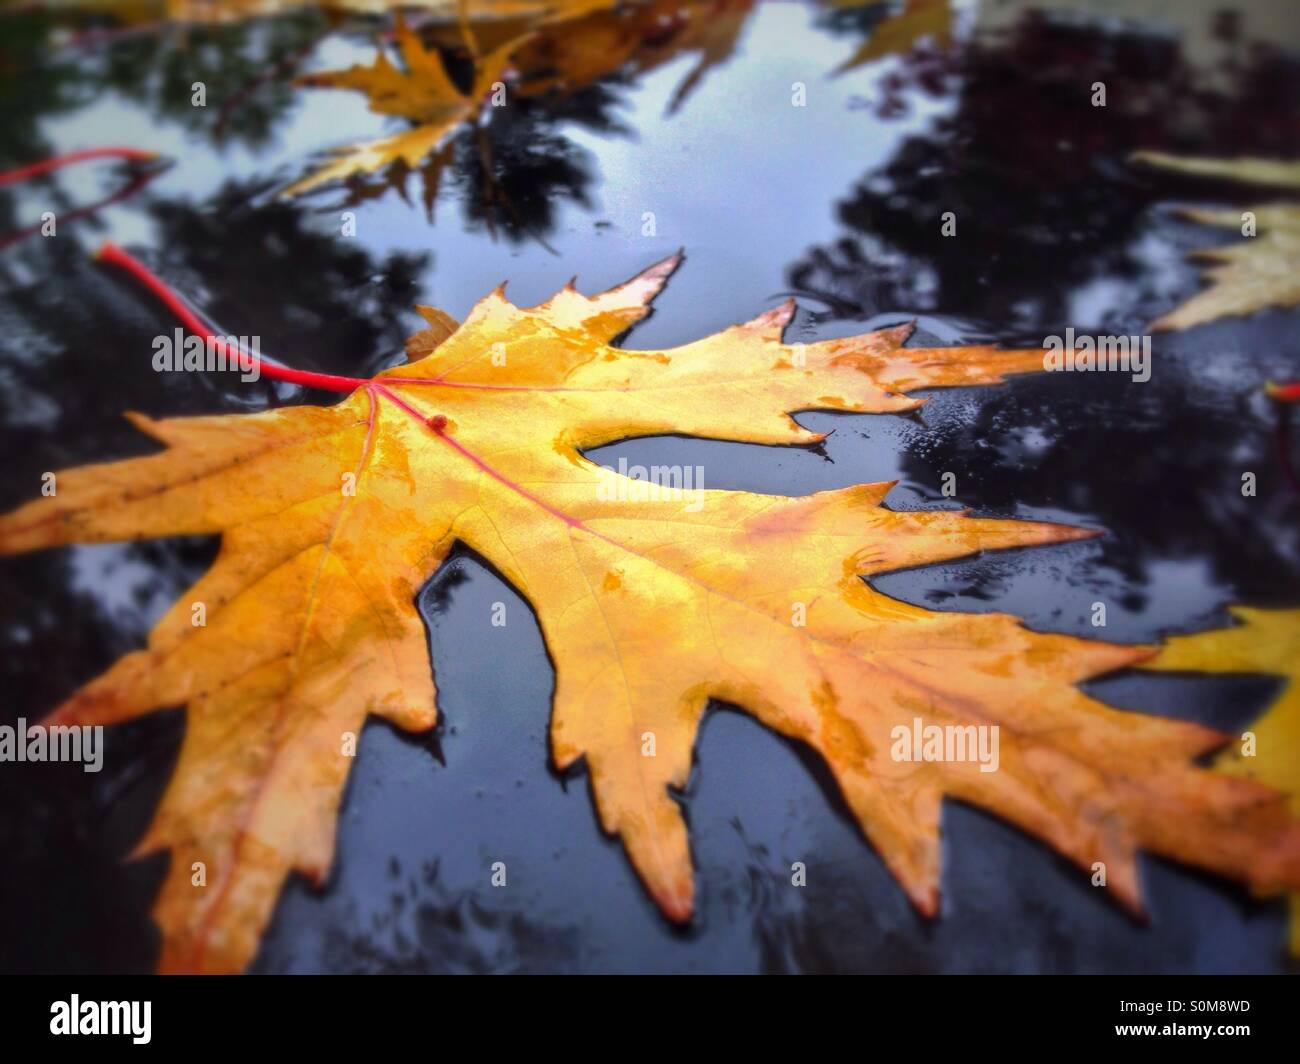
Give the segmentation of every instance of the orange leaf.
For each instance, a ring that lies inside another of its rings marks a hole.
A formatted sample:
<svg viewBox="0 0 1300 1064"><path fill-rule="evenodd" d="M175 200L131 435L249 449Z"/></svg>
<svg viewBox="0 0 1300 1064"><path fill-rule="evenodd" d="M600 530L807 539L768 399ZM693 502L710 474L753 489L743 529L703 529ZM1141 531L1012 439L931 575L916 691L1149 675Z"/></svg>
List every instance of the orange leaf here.
<svg viewBox="0 0 1300 1064"><path fill-rule="evenodd" d="M57 491L0 519L0 552L12 553L73 543L220 532L223 544L214 565L156 626L145 649L127 655L52 713L58 724L109 724L183 704L189 721L179 764L141 850L170 849L171 868L156 909L166 970L237 971L249 963L290 870L321 881L329 868L351 744L371 713L415 732L435 724L435 690L416 595L458 541L485 557L532 603L556 669L551 745L561 770L585 758L601 825L618 836L663 913L680 922L692 914L693 880L686 825L669 788L685 785L698 724L710 698L731 702L825 758L859 824L921 913L938 912L941 801L948 795L993 811L1087 869L1105 862L1108 887L1131 908L1139 907L1136 856L1142 848L1243 880L1259 892L1300 887L1300 832L1281 794L1257 782L1199 768L1194 761L1224 738L1198 725L1110 709L1079 691L1078 683L1146 659L1148 650L1028 631L1009 615L930 612L876 592L863 577L996 549L1066 542L1092 533L1047 523L977 518L950 511L901 512L884 505L890 484L871 484L793 498L627 478L588 461L582 451L623 438L668 433L770 444L801 444L821 439L789 416L801 410L904 411L922 403L904 393L937 386L986 385L1042 367L1043 351L906 347L910 326L798 346L782 343L792 303L713 336L662 352L609 346L641 317L679 262L675 257L594 298L567 287L536 308L515 307L500 288L479 302L461 325L432 312L426 356L379 374L335 407L291 407L258 414L132 421L165 446L157 455L60 472ZM191 867L206 864L207 887L192 886ZM206 626L192 625L193 603L205 603Z"/></svg>

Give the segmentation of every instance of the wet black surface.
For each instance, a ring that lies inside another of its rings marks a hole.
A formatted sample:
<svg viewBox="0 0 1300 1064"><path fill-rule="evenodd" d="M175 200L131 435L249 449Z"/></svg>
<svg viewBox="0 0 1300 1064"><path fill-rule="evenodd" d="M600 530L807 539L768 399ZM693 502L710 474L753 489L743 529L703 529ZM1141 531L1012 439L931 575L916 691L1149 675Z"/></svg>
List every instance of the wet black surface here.
<svg viewBox="0 0 1300 1064"><path fill-rule="evenodd" d="M281 77L248 88L269 63L312 44L326 26L316 15L32 51L41 19L5 15L0 85L0 157L5 167L108 142L155 148L177 160L128 199L0 250L0 504L6 509L38 493L42 471L149 450L119 415L236 411L329 398L231 376L152 373L150 340L175 325L149 297L87 257L106 236L127 245L229 332L261 335L263 350L299 367L364 375L397 358L418 300L459 316L503 278L525 306L577 275L584 291L603 289L681 245L688 258L629 347L668 347L752 316L793 292L801 303L789 340L833 337L917 317L920 343L1037 342L1058 332L1134 334L1200 287L1185 251L1234 239L1173 216L1176 203L1267 203L1271 193L1132 171L1124 159L1135 148L1293 157L1300 142L1300 28L1289 3L1241 4L1227 16L1204 4L1173 5L1147 26L991 3L959 10L953 46L926 45L829 78L885 13L769 3L750 14L736 53L666 114L693 58L610 78L560 104L530 103L491 123L490 183L472 133L460 136L430 222L417 174L402 193L381 183L284 204L272 195L320 150L382 131L359 98L291 90ZM920 920L851 822L817 759L723 706L707 715L685 804L697 868L698 916L688 931L672 931L649 902L617 845L600 834L581 772L563 780L546 767L552 669L527 603L465 553L438 572L420 599L439 676L441 727L421 740L370 724L346 794L334 871L324 891L291 881L255 965L258 971L1283 971L1284 911L1219 881L1148 858L1143 867L1150 922L1138 925L1044 847L974 809L946 805L943 914ZM894 478L895 508L965 505L982 514L1042 517L1107 529L1100 541L985 556L877 579L880 590L937 610L1014 611L1032 628L1092 636L1091 603L1108 604L1107 639L1141 642L1224 623L1226 604L1300 605L1300 501L1278 458L1300 455L1261 383L1300 376L1298 313L1269 311L1155 339L1153 377L1046 375L993 388L937 392L920 417L800 415L809 428L834 431L822 453L670 438L622 442L592 457L703 465L708 485L792 494ZM103 773L67 766L0 765L0 969L24 971L147 971L157 947L148 912L166 858L124 863L165 786L185 724L171 711L110 731ZM169 541L62 550L0 562L0 718L36 717L145 638L150 623L203 570L214 543ZM1259 715L1277 688L1269 678L1117 676L1092 685L1112 705L1237 728ZM110 166L91 166L0 193L0 222L7 233L112 194L124 179ZM321 40L303 62L323 69L370 56L364 21ZM210 107L190 107L190 82L207 79ZM356 211L357 237L339 236L342 209ZM791 82L808 84L808 107L790 107ZM507 862L508 887L488 885L493 861ZM1108 84L1107 108L1088 104L1096 80ZM789 885L793 861L808 865L808 886ZM956 212L957 236L940 236L942 212ZM490 625L492 603L507 603L507 627ZM1258 495L1242 497L1241 473L1257 474ZM956 474L956 499L940 495L944 472Z"/></svg>

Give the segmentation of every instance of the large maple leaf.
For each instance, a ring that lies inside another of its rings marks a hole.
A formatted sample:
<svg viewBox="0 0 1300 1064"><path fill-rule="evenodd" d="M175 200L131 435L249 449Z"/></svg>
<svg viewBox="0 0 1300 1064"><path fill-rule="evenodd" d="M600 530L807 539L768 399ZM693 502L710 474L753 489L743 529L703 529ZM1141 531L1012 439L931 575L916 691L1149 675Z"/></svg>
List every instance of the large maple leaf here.
<svg viewBox="0 0 1300 1064"><path fill-rule="evenodd" d="M950 795L997 813L1086 868L1105 862L1109 888L1136 910L1140 847L1242 879L1261 892L1300 885L1300 830L1277 791L1194 765L1223 736L1196 725L1108 709L1075 684L1148 657L1148 651L1025 630L1012 616L928 612L873 590L864 577L993 549L1062 542L1091 534L1059 525L887 507L887 482L793 497L715 490L663 495L593 464L582 451L628 437L673 433L766 444L812 444L820 438L789 416L798 410L905 411L921 405L905 393L928 387L989 384L1042 366L1042 351L907 347L908 326L799 346L782 343L792 303L697 342L657 352L611 346L640 317L677 264L673 258L594 298L567 287L542 305L522 310L494 291L459 325L435 311L410 346L414 361L379 374L335 407L301 406L248 415L133 421L167 448L157 455L60 472L56 492L0 519L0 551L11 553L69 543L220 532L222 549L210 570L158 623L147 643L71 696L50 718L59 724L108 724L184 704L188 726L176 772L140 852L170 849L172 862L157 907L164 970L240 970L250 959L291 869L321 883L328 871L352 741L370 713L417 732L435 725L435 686L415 596L459 541L483 556L532 603L557 672L550 739L559 769L585 759L601 825L617 836L664 914L680 922L692 912L693 885L686 824L670 789L686 784L697 727L710 698L733 703L824 757L860 827L922 913L938 911L941 800ZM894 760L895 730L925 726L1000 728L1000 764ZM194 863L206 865L207 886L194 886ZM195 602L205 603L206 626L193 626Z"/></svg>

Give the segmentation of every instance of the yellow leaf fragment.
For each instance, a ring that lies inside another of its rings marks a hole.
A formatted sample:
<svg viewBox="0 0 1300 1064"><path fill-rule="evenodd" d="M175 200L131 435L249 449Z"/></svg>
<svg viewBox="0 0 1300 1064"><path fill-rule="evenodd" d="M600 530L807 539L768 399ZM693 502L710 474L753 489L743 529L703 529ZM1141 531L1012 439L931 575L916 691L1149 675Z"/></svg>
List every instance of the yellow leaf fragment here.
<svg viewBox="0 0 1300 1064"><path fill-rule="evenodd" d="M1160 671L1267 674L1284 678L1284 685L1276 701L1262 717L1249 726L1252 746L1246 747L1247 738L1229 744L1215 760L1215 769L1274 788L1289 795L1292 813L1300 817L1300 610L1275 610L1235 607L1229 610L1237 626L1170 639L1159 655L1141 667ZM1300 956L1300 893L1290 895L1291 919L1290 950Z"/></svg>
<svg viewBox="0 0 1300 1064"><path fill-rule="evenodd" d="M1240 243L1218 248L1196 250L1190 257L1213 264L1202 272L1210 287L1150 324L1153 331L1184 329L1229 316L1248 315L1268 307L1292 307L1300 304L1300 205L1278 204L1249 208L1257 233ZM1235 209L1184 209L1180 214L1199 223L1238 230L1243 226L1243 211Z"/></svg>
<svg viewBox="0 0 1300 1064"><path fill-rule="evenodd" d="M953 15L950 0L903 0L901 10L884 19L874 27L868 39L837 69L837 73L843 73L889 55L900 55L908 52L923 40L933 41L941 49L951 42ZM832 6L859 6L855 3L836 3Z"/></svg>
<svg viewBox="0 0 1300 1064"><path fill-rule="evenodd" d="M1204 224L1237 230L1245 239L1240 243L1193 252L1189 257L1213 264L1202 274L1210 287L1150 324L1153 331L1185 329L1229 316L1247 315L1268 307L1291 307L1300 304L1300 204L1277 203L1241 209L1183 209L1181 215ZM1145 150L1132 155L1132 162L1197 177L1219 178L1248 184L1300 188L1300 162L1247 158L1232 160L1179 157Z"/></svg>
<svg viewBox="0 0 1300 1064"><path fill-rule="evenodd" d="M1250 157L1225 159L1186 157L1153 151L1137 151L1130 158L1130 162L1195 177L1216 178L1237 182L1284 188L1300 188L1300 162Z"/></svg>
<svg viewBox="0 0 1300 1064"><path fill-rule="evenodd" d="M428 326L407 339L405 349L409 361L416 361L428 356L435 348L456 331L460 325L453 317L440 309L428 306L417 305L417 309L426 320Z"/></svg>

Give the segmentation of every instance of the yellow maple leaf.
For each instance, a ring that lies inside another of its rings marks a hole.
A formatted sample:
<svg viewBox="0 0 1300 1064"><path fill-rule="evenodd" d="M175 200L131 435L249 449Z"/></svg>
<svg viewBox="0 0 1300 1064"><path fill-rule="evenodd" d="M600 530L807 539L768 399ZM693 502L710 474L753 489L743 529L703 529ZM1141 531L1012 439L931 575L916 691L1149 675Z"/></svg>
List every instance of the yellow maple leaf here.
<svg viewBox="0 0 1300 1064"><path fill-rule="evenodd" d="M627 437L671 433L765 444L811 444L822 438L791 418L798 410L911 411L924 402L905 393L932 387L988 384L1042 367L1042 350L906 347L910 326L796 346L783 343L792 301L713 336L665 351L610 346L637 321L678 264L675 257L594 298L567 287L538 307L518 308L499 289L479 302L461 325L433 311L409 350L416 359L377 375L333 407L299 406L246 415L132 421L166 447L156 455L59 472L56 492L0 518L0 553L131 538L220 533L222 547L211 569L160 619L144 649L127 655L51 714L60 725L114 724L166 707L185 705L188 726L177 769L140 851L171 850L171 866L157 906L164 970L238 971L250 961L289 871L325 879L351 748L369 713L416 732L435 725L435 688L416 596L458 542L486 559L532 603L556 671L550 746L560 770L585 759L601 826L616 835L663 913L679 922L693 911L693 879L686 824L669 788L685 785L699 722L711 698L730 702L824 757L860 827L921 913L938 912L941 801L948 795L993 811L1087 869L1105 863L1107 887L1132 910L1140 907L1136 855L1141 848L1237 878L1261 892L1300 887L1300 829L1276 791L1193 763L1224 737L1194 724L1114 710L1085 695L1076 684L1145 659L1148 650L1029 631L1009 615L930 612L875 591L863 578L988 550L1067 542L1093 533L1053 524L890 509L887 482L789 497L632 480L592 463L582 452ZM968 743L997 746L995 759L945 755ZM192 886L192 865L206 865L207 887Z"/></svg>
<svg viewBox="0 0 1300 1064"><path fill-rule="evenodd" d="M1238 624L1233 627L1171 638L1158 656L1141 667L1160 671L1269 674L1286 678L1276 701L1260 719L1249 726L1254 745L1248 754L1240 743L1229 745L1216 759L1215 768L1290 794L1292 812L1300 816L1300 610L1270 610L1237 606L1228 611ZM1291 920L1290 951L1300 956L1300 893L1290 895Z"/></svg>
<svg viewBox="0 0 1300 1064"><path fill-rule="evenodd" d="M446 72L438 49L427 49L399 15L394 35L406 69L398 69L382 51L371 66L355 66L343 71L317 73L299 78L296 83L328 88L354 89L366 93L373 112L410 119L418 124L393 136L340 149L335 160L282 191L282 196L293 196L324 183L362 173L372 173L400 159L414 169L455 128L473 117L483 97L502 76L514 45L509 43L476 60L473 86L463 94Z"/></svg>
<svg viewBox="0 0 1300 1064"><path fill-rule="evenodd" d="M1210 287L1151 324L1154 331L1184 329L1229 316L1247 315L1270 306L1291 307L1300 304L1300 205L1283 202L1246 208L1252 217L1248 219L1240 209L1183 209L1178 213L1199 223L1237 230L1248 238L1242 243L1192 252L1189 258L1215 263L1203 272ZM1134 153L1132 162L1198 177L1215 178L1272 187L1300 188L1300 162L1250 158L1236 160L1180 157L1152 151ZM1248 223L1254 225L1249 235L1245 230Z"/></svg>
<svg viewBox="0 0 1300 1064"><path fill-rule="evenodd" d="M296 80L299 85L360 91L369 98L371 111L408 119L417 125L397 135L343 149L335 161L282 191L289 197L328 182L360 173L373 172L399 159L413 168L459 126L474 119L484 95L496 90L507 70L514 71L511 96L571 95L630 63L641 73L682 54L698 54L698 61L675 92L669 110L676 109L709 71L728 60L755 0L650 0L644 3L622 3L618 0L569 0L551 5L546 15L514 30L515 23L505 23L506 31L486 34L468 18L477 8L469 9L459 28L460 41L469 44L475 66L473 87L463 94L446 74L437 47L428 47L398 19L397 37L405 69L399 69L381 53L372 65L304 76ZM436 164L425 180L437 181L440 166ZM491 49L480 55L480 40L491 41Z"/></svg>

